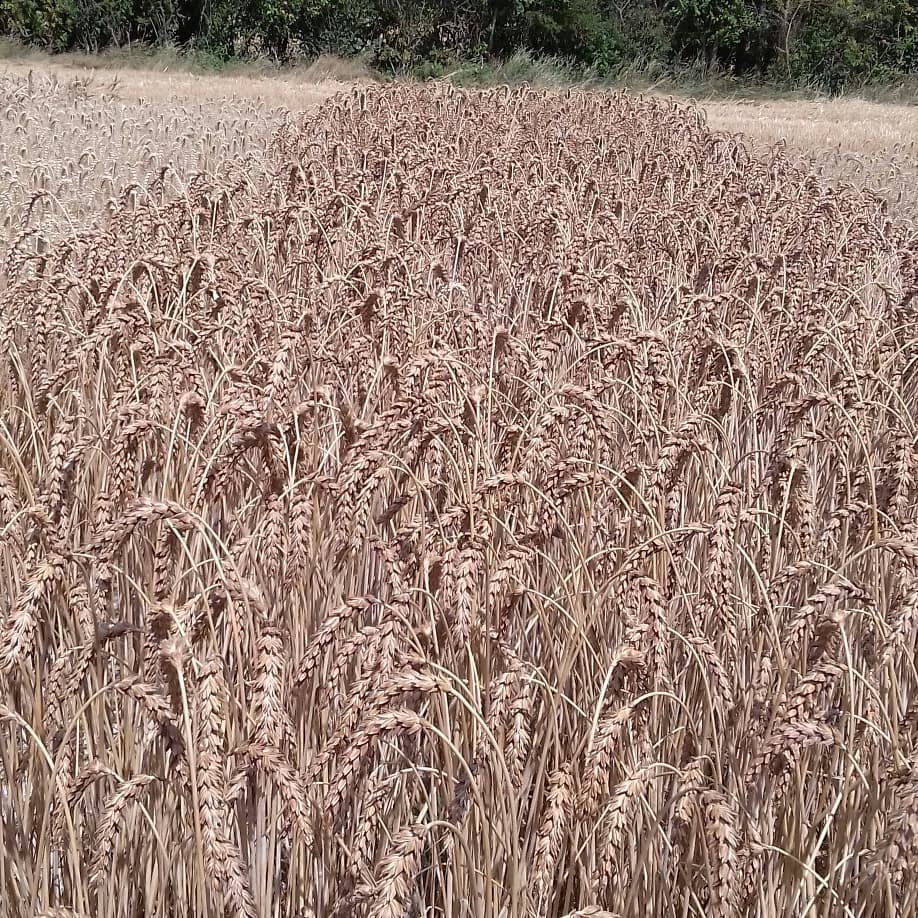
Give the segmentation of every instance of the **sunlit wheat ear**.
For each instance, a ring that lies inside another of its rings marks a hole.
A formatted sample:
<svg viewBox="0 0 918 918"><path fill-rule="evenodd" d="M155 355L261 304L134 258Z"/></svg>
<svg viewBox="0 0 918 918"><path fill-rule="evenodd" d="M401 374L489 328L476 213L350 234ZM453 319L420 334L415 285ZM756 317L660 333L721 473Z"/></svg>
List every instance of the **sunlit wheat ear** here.
<svg viewBox="0 0 918 918"><path fill-rule="evenodd" d="M63 578L63 558L52 556L37 563L29 573L24 586L16 598L12 611L9 615L3 631L0 635L0 672L12 670L32 648L40 610L54 584Z"/></svg>
<svg viewBox="0 0 918 918"><path fill-rule="evenodd" d="M255 910L240 852L231 840L225 769L225 740L228 693L221 660L211 656L197 667L193 712L195 730L197 799L201 814L204 862L218 897L223 899L225 909L237 915L254 916Z"/></svg>
<svg viewBox="0 0 918 918"><path fill-rule="evenodd" d="M723 795L715 791L707 791L701 793L701 801L708 840L712 878L712 893L711 902L712 914L719 916L738 915L740 908L738 883L740 878L739 838L736 815Z"/></svg>
<svg viewBox="0 0 918 918"><path fill-rule="evenodd" d="M609 773L614 751L624 729L635 713L635 705L627 704L609 713L600 720L592 737L585 758L578 800L581 816L586 816L594 812L609 781Z"/></svg>
<svg viewBox="0 0 918 918"><path fill-rule="evenodd" d="M544 895L552 888L554 881L554 872L560 856L568 822L573 814L573 792L572 769L571 764L565 764L555 771L549 779L546 797L546 807L533 857L533 872L531 878L531 899L534 908L539 908Z"/></svg>
<svg viewBox="0 0 918 918"><path fill-rule="evenodd" d="M631 777L618 784L613 791L608 807L602 818L600 829L602 840L599 850L601 858L597 865L592 878L593 887L599 895L605 896L621 870L621 851L633 813L645 788L645 784L652 775L652 769L645 767L640 769Z"/></svg>
<svg viewBox="0 0 918 918"><path fill-rule="evenodd" d="M392 838L390 849L383 857L378 867L376 881L369 908L368 914L374 918L396 918L411 909L411 902L427 835L426 827L419 825L411 825L398 830Z"/></svg>
<svg viewBox="0 0 918 918"><path fill-rule="evenodd" d="M95 853L92 866L91 881L95 886L101 886L110 880L109 870L113 856L120 823L123 815L133 801L138 799L156 779L153 775L138 775L120 783L116 790L108 799L102 812L95 845Z"/></svg>

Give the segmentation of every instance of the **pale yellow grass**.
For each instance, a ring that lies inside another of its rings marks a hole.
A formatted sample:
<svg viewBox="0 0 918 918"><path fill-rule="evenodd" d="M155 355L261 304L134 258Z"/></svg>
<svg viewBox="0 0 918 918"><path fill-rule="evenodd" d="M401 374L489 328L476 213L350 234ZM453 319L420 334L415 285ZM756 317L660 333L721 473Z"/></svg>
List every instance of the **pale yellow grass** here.
<svg viewBox="0 0 918 918"><path fill-rule="evenodd" d="M261 74L255 72L195 73L185 70L102 66L94 68L67 58L65 63L56 63L45 58L0 61L0 75L27 78L29 73L57 78L62 82L89 79L101 85L117 79L119 98L131 102L195 104L199 102L238 98L292 111L303 110L322 101L335 92L347 87L360 70L333 59L321 58L314 65L286 73L272 72Z"/></svg>
<svg viewBox="0 0 918 918"><path fill-rule="evenodd" d="M913 217L918 213L918 106L875 102L853 98L819 101L782 100L764 101L717 101L704 104L710 125L714 130L743 133L760 147L784 142L790 152L809 162L828 178L876 190L890 202L891 209L899 215Z"/></svg>
<svg viewBox="0 0 918 918"><path fill-rule="evenodd" d="M288 77L226 76L130 69L100 69L24 61L3 61L0 72L0 241L30 230L50 238L78 230L99 217L133 182L144 186L165 168L167 184L184 186L198 173L215 171L249 156L251 173L256 174L268 144L289 114L313 107L345 85L327 77L329 70L315 69Z"/></svg>

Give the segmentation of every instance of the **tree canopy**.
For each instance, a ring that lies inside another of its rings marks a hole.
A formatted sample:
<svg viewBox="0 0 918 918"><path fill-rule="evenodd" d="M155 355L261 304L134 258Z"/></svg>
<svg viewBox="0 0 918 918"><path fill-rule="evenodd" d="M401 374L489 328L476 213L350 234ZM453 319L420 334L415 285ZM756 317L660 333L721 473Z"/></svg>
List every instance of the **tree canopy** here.
<svg viewBox="0 0 918 918"><path fill-rule="evenodd" d="M95 0L0 0L0 30L15 38L54 50L90 50L135 43L188 45L225 58L265 53L278 59L322 53L366 56L373 64L397 72L454 60L502 59L520 50L560 56L604 74L637 64L672 66L700 61L745 76L840 89L856 84L891 80L918 71L918 0Z"/></svg>

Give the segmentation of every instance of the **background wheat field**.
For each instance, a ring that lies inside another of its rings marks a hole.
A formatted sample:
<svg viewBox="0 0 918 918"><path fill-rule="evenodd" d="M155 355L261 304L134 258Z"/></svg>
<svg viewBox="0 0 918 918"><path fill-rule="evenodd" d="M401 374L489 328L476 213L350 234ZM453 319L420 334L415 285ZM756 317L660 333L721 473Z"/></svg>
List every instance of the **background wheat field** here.
<svg viewBox="0 0 918 918"><path fill-rule="evenodd" d="M445 86L363 86L302 105L238 94L215 101L68 75L6 72L1 136L7 243L0 288L0 915L98 918L201 916L552 918L559 916L907 916L916 913L918 840L918 241L907 201L829 182L830 162L713 129L699 108L632 94L499 88L467 94Z"/></svg>

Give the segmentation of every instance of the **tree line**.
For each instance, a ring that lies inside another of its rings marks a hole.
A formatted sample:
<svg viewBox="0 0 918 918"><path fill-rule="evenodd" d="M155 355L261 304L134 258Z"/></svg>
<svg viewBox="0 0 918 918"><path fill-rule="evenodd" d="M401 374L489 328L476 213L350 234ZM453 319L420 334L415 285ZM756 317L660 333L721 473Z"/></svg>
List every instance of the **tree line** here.
<svg viewBox="0 0 918 918"><path fill-rule="evenodd" d="M94 50L137 43L191 47L223 59L265 54L279 60L325 53L362 56L378 68L402 73L469 60L501 60L518 51L557 56L602 76L637 67L675 68L696 62L752 79L813 85L835 90L871 82L887 82L918 72L918 0L0 0L0 30L12 38L56 51Z"/></svg>

